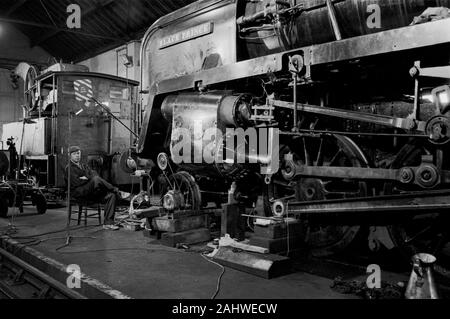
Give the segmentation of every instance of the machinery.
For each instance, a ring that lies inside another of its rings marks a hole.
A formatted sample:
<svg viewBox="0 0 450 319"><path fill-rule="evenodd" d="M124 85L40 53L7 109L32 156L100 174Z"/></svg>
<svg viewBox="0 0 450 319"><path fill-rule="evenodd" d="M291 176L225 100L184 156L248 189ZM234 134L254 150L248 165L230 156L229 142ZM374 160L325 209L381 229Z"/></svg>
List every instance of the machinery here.
<svg viewBox="0 0 450 319"><path fill-rule="evenodd" d="M304 240L315 255L333 254L348 246L359 232L365 230L370 244L390 241L409 257L412 251L438 251L446 241L450 203L450 163L448 159L450 135L449 107L450 103L450 36L449 1L355 0L201 0L163 17L150 27L143 40L141 55L142 67L142 91L148 93L145 98L145 114L138 146L139 157L153 160L162 171L167 185L164 189L163 204L167 211L199 210L213 204L225 203L230 185L236 185L232 192L235 200L251 207L262 194L266 216L294 216L302 221ZM247 133L241 141L227 134L238 131ZM232 146L226 145L225 140L236 141ZM266 145L266 152L261 151L261 145Z"/></svg>
<svg viewBox="0 0 450 319"><path fill-rule="evenodd" d="M78 145L82 150L83 159L104 178L117 185L128 185L132 183L129 174L121 170L121 158L126 156L135 142L135 132L139 126L139 112L137 98L137 88L138 82L105 74L92 73L84 66L58 63L40 72L36 68L25 63L21 63L12 75L13 82L24 81L24 121L4 124L2 142L14 138L19 165L12 165L20 178L32 183L45 197L47 202L61 202L65 197L66 183L64 179L64 170L67 164L69 145Z"/></svg>
<svg viewBox="0 0 450 319"><path fill-rule="evenodd" d="M9 207L17 207L21 213L23 211L24 201L29 199L36 208L38 214L45 214L47 207L47 201L45 196L39 188L35 184L34 179L27 179L18 169L19 159L13 137L7 140L8 150L0 150L0 218L4 218L7 217Z"/></svg>

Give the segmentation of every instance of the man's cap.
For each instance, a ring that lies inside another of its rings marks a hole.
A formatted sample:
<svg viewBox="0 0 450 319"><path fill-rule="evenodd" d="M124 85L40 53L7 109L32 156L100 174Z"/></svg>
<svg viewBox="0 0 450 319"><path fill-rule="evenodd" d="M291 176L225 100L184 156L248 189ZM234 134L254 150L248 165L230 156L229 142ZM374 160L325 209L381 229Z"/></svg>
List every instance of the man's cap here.
<svg viewBox="0 0 450 319"><path fill-rule="evenodd" d="M69 149L69 154L73 154L71 153L77 152L81 150L80 147L76 146L71 146Z"/></svg>

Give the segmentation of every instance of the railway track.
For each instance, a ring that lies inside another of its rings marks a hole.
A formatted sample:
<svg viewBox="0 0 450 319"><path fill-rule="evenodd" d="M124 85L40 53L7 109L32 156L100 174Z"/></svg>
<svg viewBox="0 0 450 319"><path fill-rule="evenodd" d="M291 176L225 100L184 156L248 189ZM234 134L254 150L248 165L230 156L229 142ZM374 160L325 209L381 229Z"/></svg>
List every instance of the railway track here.
<svg viewBox="0 0 450 319"><path fill-rule="evenodd" d="M86 299L86 297L75 291L67 287L63 284L41 271L6 251L0 247L0 299Z"/></svg>

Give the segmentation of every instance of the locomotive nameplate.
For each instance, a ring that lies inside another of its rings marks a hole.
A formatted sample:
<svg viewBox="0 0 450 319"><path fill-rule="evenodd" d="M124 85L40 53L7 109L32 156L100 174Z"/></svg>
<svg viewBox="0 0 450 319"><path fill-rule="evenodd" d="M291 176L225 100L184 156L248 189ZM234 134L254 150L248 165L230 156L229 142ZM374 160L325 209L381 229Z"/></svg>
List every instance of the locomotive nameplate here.
<svg viewBox="0 0 450 319"><path fill-rule="evenodd" d="M214 24L213 22L207 22L187 29L165 37L161 39L159 45L159 49L163 49L176 44L194 39L212 33Z"/></svg>

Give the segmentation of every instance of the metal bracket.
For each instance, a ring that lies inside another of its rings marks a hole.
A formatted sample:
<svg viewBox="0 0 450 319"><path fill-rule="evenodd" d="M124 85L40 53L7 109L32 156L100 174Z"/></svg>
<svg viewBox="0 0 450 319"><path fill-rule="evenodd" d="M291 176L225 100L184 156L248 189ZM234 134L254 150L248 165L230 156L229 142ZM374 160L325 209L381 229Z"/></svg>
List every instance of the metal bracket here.
<svg viewBox="0 0 450 319"><path fill-rule="evenodd" d="M420 61L417 66L416 63L414 67L412 70L415 69L414 71L410 71L414 73L414 76L427 77L432 77L439 78L450 79L450 66L428 67L430 68L420 68Z"/></svg>

